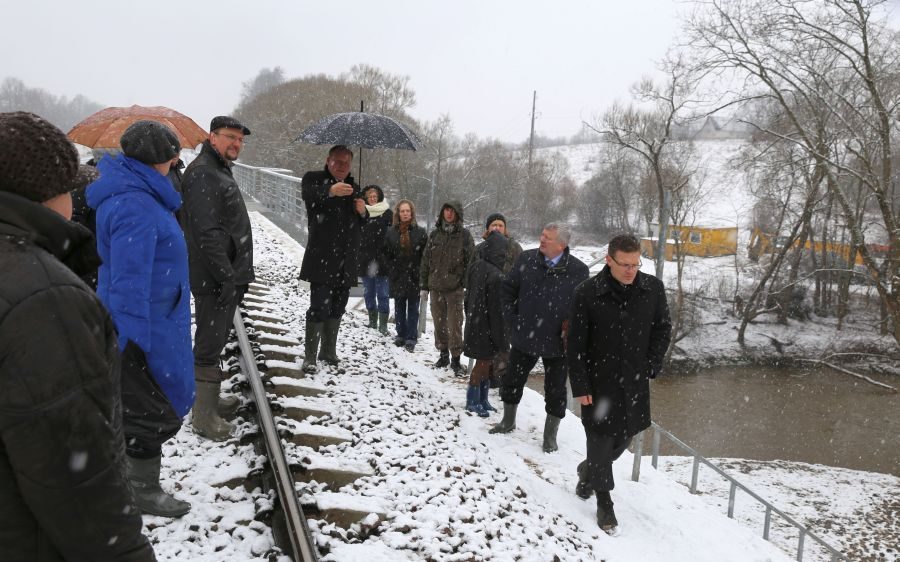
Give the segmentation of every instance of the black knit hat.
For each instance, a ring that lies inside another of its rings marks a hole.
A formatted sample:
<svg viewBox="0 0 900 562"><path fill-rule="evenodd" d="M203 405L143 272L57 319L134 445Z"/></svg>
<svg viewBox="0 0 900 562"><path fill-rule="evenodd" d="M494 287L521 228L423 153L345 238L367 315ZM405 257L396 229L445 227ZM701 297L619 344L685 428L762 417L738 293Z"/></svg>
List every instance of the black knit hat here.
<svg viewBox="0 0 900 562"><path fill-rule="evenodd" d="M489 215L488 216L485 223L485 231L489 228L492 222L499 220L503 221L504 225L507 223L506 218L500 212L496 212Z"/></svg>
<svg viewBox="0 0 900 562"><path fill-rule="evenodd" d="M70 190L78 168L78 153L74 146L58 128L39 116L28 112L0 113L0 191L10 192L37 202L44 202Z"/></svg>
<svg viewBox="0 0 900 562"><path fill-rule="evenodd" d="M149 120L142 120L134 123L125 130L120 139L120 144L125 155L149 165L160 164L173 159L181 150L180 142L175 134L166 126L160 122Z"/></svg>

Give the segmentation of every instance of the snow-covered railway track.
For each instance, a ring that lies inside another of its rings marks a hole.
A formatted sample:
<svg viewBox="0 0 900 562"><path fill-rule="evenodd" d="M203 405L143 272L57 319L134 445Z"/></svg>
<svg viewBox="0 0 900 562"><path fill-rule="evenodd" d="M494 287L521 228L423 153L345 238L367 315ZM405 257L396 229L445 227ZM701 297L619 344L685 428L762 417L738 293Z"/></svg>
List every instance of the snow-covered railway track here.
<svg viewBox="0 0 900 562"><path fill-rule="evenodd" d="M294 361L299 353L299 342L288 336L269 296L269 289L263 285L254 283L245 297L242 309L235 313L234 324L238 344L229 346L235 354L230 361L232 373L240 373L238 386L252 402L245 410L256 422L259 431L244 433L241 441L253 443L259 453L265 456L264 465L250 474L260 478L264 487L277 492L277 500L262 518L270 520L276 545L296 562L319 560L316 544L305 515L347 527L382 510L376 506L361 512L359 505L341 506L340 494L320 492L311 500L307 495L301 504L296 483L316 482L333 491L371 473L369 465L354 466L345 459L337 459L318 452L320 448L353 440L352 432L319 423L335 410L327 398L328 388L306 380ZM303 464L292 460L302 456Z"/></svg>

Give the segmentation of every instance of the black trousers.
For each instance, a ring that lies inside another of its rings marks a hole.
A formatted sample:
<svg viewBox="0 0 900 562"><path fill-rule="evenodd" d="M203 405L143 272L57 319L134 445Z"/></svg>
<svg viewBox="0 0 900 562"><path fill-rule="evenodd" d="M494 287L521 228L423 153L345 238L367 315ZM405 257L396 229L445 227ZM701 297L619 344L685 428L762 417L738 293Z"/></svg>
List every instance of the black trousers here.
<svg viewBox="0 0 900 562"><path fill-rule="evenodd" d="M627 448L631 441L631 437L623 438L600 434L586 428L586 453L587 459L578 465L578 471L579 479L588 481L592 489L596 492L610 491L614 489L614 481L612 467L613 462L618 459Z"/></svg>
<svg viewBox="0 0 900 562"><path fill-rule="evenodd" d="M328 319L340 319L344 314L349 297L349 287L338 287L322 284L310 283L310 306L306 313L306 322L323 322Z"/></svg>
<svg viewBox="0 0 900 562"><path fill-rule="evenodd" d="M217 294L194 294L195 310L194 365L205 367L219 366L221 353L224 347L231 329L235 310L240 304L247 289L247 285L236 286L236 292L234 300L226 306L219 306Z"/></svg>
<svg viewBox="0 0 900 562"><path fill-rule="evenodd" d="M567 371L565 357L541 357L545 372L544 384L545 412L549 415L560 418L565 417L567 400L566 391L566 385ZM508 367L502 379L500 394L503 403L520 404L524 388L529 374L535 365L539 357L528 354L514 347L510 350Z"/></svg>

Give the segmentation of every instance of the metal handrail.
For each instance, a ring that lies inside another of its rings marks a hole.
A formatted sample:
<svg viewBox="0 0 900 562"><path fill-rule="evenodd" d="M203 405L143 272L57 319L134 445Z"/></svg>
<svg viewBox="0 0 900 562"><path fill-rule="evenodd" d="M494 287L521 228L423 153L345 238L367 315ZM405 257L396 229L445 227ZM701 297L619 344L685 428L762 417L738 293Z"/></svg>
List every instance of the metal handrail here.
<svg viewBox="0 0 900 562"><path fill-rule="evenodd" d="M289 170L267 168L252 166L236 162L231 170L242 193L248 195L271 211L286 219L296 227L300 233L301 238L300 242L305 245L307 234L306 213L301 194L301 179L284 173Z"/></svg>
<svg viewBox="0 0 900 562"><path fill-rule="evenodd" d="M285 517L285 522L295 562L315 562L319 560L318 553L306 520L297 497L293 475L290 470L267 398L266 392L257 368L255 359L245 327L239 310L235 310L233 322L240 350L240 361L250 387L256 406L257 414L274 477L276 488Z"/></svg>
<svg viewBox="0 0 900 562"><path fill-rule="evenodd" d="M829 551L831 562L840 560L844 561L848 560L843 554L807 528L741 483L733 477L704 457L691 447L655 422L651 422L652 438L651 455L651 463L654 469L658 469L658 462L661 437L665 437L672 443L693 458L690 492L696 495L699 481L699 467L702 463L727 480L730 484L727 514L728 518L734 518L735 499L737 490L741 490L765 507L765 516L762 536L766 540L771 542L770 537L771 521L773 513L778 515L788 523L798 529L798 545L796 559L802 562L807 536ZM634 458L632 470L632 479L636 483L639 479L645 431L635 436L634 445Z"/></svg>

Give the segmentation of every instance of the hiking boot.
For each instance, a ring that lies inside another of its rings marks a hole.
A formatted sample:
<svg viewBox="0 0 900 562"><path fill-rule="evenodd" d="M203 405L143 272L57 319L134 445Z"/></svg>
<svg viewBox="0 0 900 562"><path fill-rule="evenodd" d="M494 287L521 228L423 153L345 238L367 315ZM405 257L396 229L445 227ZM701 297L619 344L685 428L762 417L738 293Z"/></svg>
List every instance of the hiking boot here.
<svg viewBox="0 0 900 562"><path fill-rule="evenodd" d="M449 352L446 350L441 350L440 352L439 359L433 364L434 368L442 368L447 367L450 363Z"/></svg>
<svg viewBox="0 0 900 562"><path fill-rule="evenodd" d="M159 481L160 474L161 456L157 456L149 459L139 459L131 457L126 457L126 474L134 495L136 507L144 514L168 517L179 517L189 512L191 507L190 503L179 500L162 490Z"/></svg>
<svg viewBox="0 0 900 562"><path fill-rule="evenodd" d="M367 327L371 329L378 329L378 310L368 310L368 317L369 321Z"/></svg>
<svg viewBox="0 0 900 562"><path fill-rule="evenodd" d="M405 342L405 347L406 351L412 353L415 349L416 341L412 340Z"/></svg>
<svg viewBox="0 0 900 562"><path fill-rule="evenodd" d="M514 430L516 427L515 421L518 404L513 404L504 402L503 407L503 417L500 423L493 426L488 432L492 434L503 433L508 433Z"/></svg>
<svg viewBox="0 0 900 562"><path fill-rule="evenodd" d="M306 324L306 331L304 339L304 360L302 366L302 370L306 373L315 373L317 369L316 357L324 323L307 321Z"/></svg>
<svg viewBox="0 0 900 562"><path fill-rule="evenodd" d="M543 444L542 448L545 453L550 453L558 450L557 439L557 435L560 422L562 418L559 418L548 414L545 419L545 422L543 434Z"/></svg>
<svg viewBox="0 0 900 562"><path fill-rule="evenodd" d="M398 337L395 337L393 342L395 346L400 347L404 346L406 342L404 338L400 336L396 336Z"/></svg>
<svg viewBox="0 0 900 562"><path fill-rule="evenodd" d="M201 436L214 441L223 441L229 438L234 426L220 417L218 411L220 387L221 382L214 382L196 381L196 398L193 408L192 423L195 433Z"/></svg>
<svg viewBox="0 0 900 562"><path fill-rule="evenodd" d="M575 489L575 493L580 499L587 500L593 495L593 490L590 486L589 477L587 467L587 461L585 460L579 463L577 467L578 481Z"/></svg>
<svg viewBox="0 0 900 562"><path fill-rule="evenodd" d="M450 368L455 376L465 376L465 370L461 364L460 356L454 356L450 363Z"/></svg>
<svg viewBox="0 0 900 562"><path fill-rule="evenodd" d="M606 533L612 535L616 533L618 525L613 506L613 502L608 490L603 492L597 492L597 511L596 513L598 526Z"/></svg>

